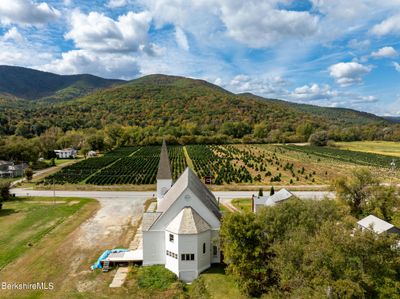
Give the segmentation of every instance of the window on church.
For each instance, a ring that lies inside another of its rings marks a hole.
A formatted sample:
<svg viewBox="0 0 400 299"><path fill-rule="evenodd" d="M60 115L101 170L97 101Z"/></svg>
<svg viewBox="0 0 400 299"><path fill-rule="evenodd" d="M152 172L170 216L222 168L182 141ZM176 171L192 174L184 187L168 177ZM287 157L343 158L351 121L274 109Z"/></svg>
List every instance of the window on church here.
<svg viewBox="0 0 400 299"><path fill-rule="evenodd" d="M174 241L174 235L173 234L169 234L169 241L173 243Z"/></svg>
<svg viewBox="0 0 400 299"><path fill-rule="evenodd" d="M218 255L218 251L217 246L213 246L213 255L216 256Z"/></svg>
<svg viewBox="0 0 400 299"><path fill-rule="evenodd" d="M181 254L181 260L184 261L194 261L195 257L195 255L193 254Z"/></svg>
<svg viewBox="0 0 400 299"><path fill-rule="evenodd" d="M177 254L167 250L166 253L166 255L171 257L175 259L178 259L178 255Z"/></svg>
<svg viewBox="0 0 400 299"><path fill-rule="evenodd" d="M207 253L206 252L206 243L203 243L203 254Z"/></svg>

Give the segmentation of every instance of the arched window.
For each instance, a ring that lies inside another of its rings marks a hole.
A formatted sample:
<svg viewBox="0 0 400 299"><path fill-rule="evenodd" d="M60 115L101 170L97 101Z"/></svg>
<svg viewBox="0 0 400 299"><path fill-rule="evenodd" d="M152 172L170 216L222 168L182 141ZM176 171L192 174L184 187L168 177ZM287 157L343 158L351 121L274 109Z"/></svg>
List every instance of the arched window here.
<svg viewBox="0 0 400 299"><path fill-rule="evenodd" d="M206 243L203 243L203 254L207 253L206 252Z"/></svg>

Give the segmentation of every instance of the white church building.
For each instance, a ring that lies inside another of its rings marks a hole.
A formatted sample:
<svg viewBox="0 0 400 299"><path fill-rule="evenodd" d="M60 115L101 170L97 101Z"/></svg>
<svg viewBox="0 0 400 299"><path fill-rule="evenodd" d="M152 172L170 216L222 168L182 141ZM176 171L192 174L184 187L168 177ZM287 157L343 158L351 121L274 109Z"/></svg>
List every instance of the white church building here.
<svg viewBox="0 0 400 299"><path fill-rule="evenodd" d="M166 144L163 141L157 177L157 212L145 212L142 221L143 245L143 265L164 264L166 268L175 273L181 281L190 282L197 278L200 273L209 268L211 264L220 262L220 247L219 240L220 220L221 216L218 202L212 193L188 166L175 183L173 183Z"/></svg>

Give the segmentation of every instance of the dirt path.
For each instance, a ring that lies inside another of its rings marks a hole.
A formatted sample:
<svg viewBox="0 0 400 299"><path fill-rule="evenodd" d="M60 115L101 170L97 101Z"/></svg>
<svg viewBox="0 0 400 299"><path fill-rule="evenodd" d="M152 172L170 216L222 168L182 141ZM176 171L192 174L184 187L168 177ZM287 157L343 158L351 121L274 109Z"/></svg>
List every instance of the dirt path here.
<svg viewBox="0 0 400 299"><path fill-rule="evenodd" d="M232 212L237 212L241 213L242 211L235 207L232 203L232 199L221 199L221 204L225 206L226 208Z"/></svg>

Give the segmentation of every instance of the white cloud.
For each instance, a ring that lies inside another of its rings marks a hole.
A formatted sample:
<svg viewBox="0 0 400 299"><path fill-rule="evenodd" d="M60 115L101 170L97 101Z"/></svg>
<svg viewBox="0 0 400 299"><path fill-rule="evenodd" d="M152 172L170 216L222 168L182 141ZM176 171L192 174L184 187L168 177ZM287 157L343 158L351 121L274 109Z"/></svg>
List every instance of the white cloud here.
<svg viewBox="0 0 400 299"><path fill-rule="evenodd" d="M341 91L332 89L329 85L325 84L321 85L313 83L313 84L301 86L296 88L286 96L286 99L296 102L301 103L317 105L321 106L334 107L348 107L359 110L366 105L375 103L379 101L377 97L370 95L361 95L356 93L346 92Z"/></svg>
<svg viewBox="0 0 400 299"><path fill-rule="evenodd" d="M282 94L286 93L284 89L288 82L280 76L268 77L250 76L241 74L236 76L226 85L221 85L237 93L244 93L249 92L264 96L275 96L278 94Z"/></svg>
<svg viewBox="0 0 400 299"><path fill-rule="evenodd" d="M97 55L89 51L81 50L73 50L62 54L62 57L40 67L43 70L63 74L78 74L87 73L109 78L115 78L130 79L136 76L139 72L137 61L133 56L114 53L104 53L101 55Z"/></svg>
<svg viewBox="0 0 400 299"><path fill-rule="evenodd" d="M392 58L397 56L398 54L396 50L392 47L382 47L384 48L380 48L378 51L374 52L371 53L371 56L375 58Z"/></svg>
<svg viewBox="0 0 400 299"><path fill-rule="evenodd" d="M296 88L293 92L290 93L289 97L298 101L315 101L328 100L337 96L338 92L337 91L333 91L329 85L323 85L321 86L315 83L310 85L305 85L301 87Z"/></svg>
<svg viewBox="0 0 400 299"><path fill-rule="evenodd" d="M353 39L348 43L348 47L353 48L351 49L361 50L365 48L367 48L371 45L371 41L367 39L365 40L361 40Z"/></svg>
<svg viewBox="0 0 400 299"><path fill-rule="evenodd" d="M13 41L19 44L23 43L25 40L25 39L20 33L16 27L13 27L7 31L2 38L3 41Z"/></svg>
<svg viewBox="0 0 400 299"><path fill-rule="evenodd" d="M397 62L393 62L394 68L395 66L396 71L400 72L400 64Z"/></svg>
<svg viewBox="0 0 400 299"><path fill-rule="evenodd" d="M367 12L369 8L365 0L354 0L350 1L346 0L337 0L333 1L327 0L311 0L313 7L321 13L330 18L334 18L338 20L345 21L353 20L359 17Z"/></svg>
<svg viewBox="0 0 400 299"><path fill-rule="evenodd" d="M125 6L129 3L128 2L127 0L109 0L109 2L107 4L108 7L113 8L117 8Z"/></svg>
<svg viewBox="0 0 400 299"><path fill-rule="evenodd" d="M183 50L188 51L189 49L189 45L186 34L185 33L180 27L176 27L175 36L177 43Z"/></svg>
<svg viewBox="0 0 400 299"><path fill-rule="evenodd" d="M336 80L337 83L343 86L347 86L352 84L357 83L362 81L362 76L368 73L372 70L372 67L363 65L359 63L355 62L350 62L346 63L342 62L333 65L329 67L330 75L332 77Z"/></svg>
<svg viewBox="0 0 400 299"><path fill-rule="evenodd" d="M379 36L382 36L390 34L400 34L400 14L398 14L388 18L380 23L376 25L372 28L372 33Z"/></svg>
<svg viewBox="0 0 400 299"><path fill-rule="evenodd" d="M310 14L309 12L305 12L282 10L274 8L270 3L252 0L250 1L222 1L221 9L222 13L221 18L225 25L229 36L251 47L257 48L266 47L270 47L288 38L299 40L313 35L317 32L318 26L318 17Z"/></svg>
<svg viewBox="0 0 400 299"><path fill-rule="evenodd" d="M148 46L148 39L147 35L149 28L151 19L150 15L146 12L137 13L129 12L125 15L119 16L117 22L101 13L91 12L86 15L77 10L72 13L70 21L72 28L65 36L65 38L73 40L77 47L82 49L101 52L134 52L139 50Z"/></svg>
<svg viewBox="0 0 400 299"><path fill-rule="evenodd" d="M46 23L57 18L61 15L58 10L50 6L46 2L36 3L29 0L0 0L0 23L7 24L35 25Z"/></svg>

